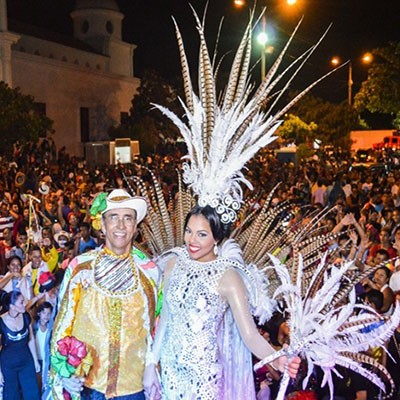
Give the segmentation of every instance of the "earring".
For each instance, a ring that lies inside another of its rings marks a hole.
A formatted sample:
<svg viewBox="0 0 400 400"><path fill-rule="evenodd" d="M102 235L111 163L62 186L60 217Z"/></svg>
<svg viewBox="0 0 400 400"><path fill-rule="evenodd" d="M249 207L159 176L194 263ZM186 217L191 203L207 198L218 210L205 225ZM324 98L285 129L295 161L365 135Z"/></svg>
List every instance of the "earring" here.
<svg viewBox="0 0 400 400"><path fill-rule="evenodd" d="M215 256L218 256L218 245L219 244L215 243L213 251L214 251Z"/></svg>

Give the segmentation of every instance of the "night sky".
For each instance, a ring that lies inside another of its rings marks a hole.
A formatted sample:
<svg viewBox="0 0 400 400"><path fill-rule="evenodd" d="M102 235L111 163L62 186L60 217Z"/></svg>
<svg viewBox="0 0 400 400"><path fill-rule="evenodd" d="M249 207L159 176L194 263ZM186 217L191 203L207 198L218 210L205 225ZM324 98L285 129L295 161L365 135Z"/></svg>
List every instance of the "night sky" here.
<svg viewBox="0 0 400 400"><path fill-rule="evenodd" d="M302 72L300 86L327 72L331 68L330 61L333 55L339 55L343 61L351 58L353 62L354 93L362 80L366 78L366 69L359 60L364 52L379 46L385 46L391 41L400 41L400 0L299 0L295 6L288 10L285 0L258 0L256 9L260 10L263 3L267 5L267 26L274 38L273 44L278 50L283 44L301 16L304 15L304 21L289 53L289 57L294 57L320 37L329 24L334 23L328 34ZM141 76L146 68L155 68L168 79L180 75L179 62L171 15L176 18L183 34L190 61L195 64L197 56L197 43L193 17L188 2L184 0L117 0L121 11L125 16L123 27L124 40L138 45L135 55L135 74ZM72 34L72 24L69 14L74 8L75 0L8 0L9 17L57 32ZM236 46L240 38L248 16L248 8L237 9L232 6L233 0L209 0L209 4L206 21L209 43L214 43L219 21L223 15L225 18L218 55L222 55ZM317 94L331 100L345 100L347 95L347 68L342 69L318 87ZM202 15L206 0L192 0L191 4ZM259 49L254 42L253 57L254 63L259 56ZM256 66L254 72L255 79L259 79L259 66Z"/></svg>

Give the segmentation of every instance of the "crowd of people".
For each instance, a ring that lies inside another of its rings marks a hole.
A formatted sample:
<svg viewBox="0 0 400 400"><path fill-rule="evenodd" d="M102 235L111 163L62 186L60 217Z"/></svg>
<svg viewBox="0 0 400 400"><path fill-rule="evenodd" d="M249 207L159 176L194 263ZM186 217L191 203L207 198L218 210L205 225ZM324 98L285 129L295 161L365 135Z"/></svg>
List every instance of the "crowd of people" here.
<svg viewBox="0 0 400 400"><path fill-rule="evenodd" d="M119 256L130 252L132 239L141 240L138 212L138 207L129 206L134 212L133 216L110 212L110 202L102 215L103 228L96 226L90 208L97 195L112 188L129 189L127 177L140 176L150 185L149 168L161 179L166 199L177 192L176 169L181 166L181 152L172 146L127 165L87 166L84 161L68 156L64 151L57 152L44 140L41 146L16 146L13 157L1 160L0 195L0 288L2 292L0 327L2 346L0 360L4 399L36 399L49 390L50 339L53 333L61 338L67 328L83 337L97 349L104 347L105 354L98 356L101 361L85 384L80 380L62 380L61 387L74 393L84 389L83 398L93 398L99 392L112 397L124 392L125 387L131 387L144 398L143 387L136 379L144 373L149 393L158 392L153 366L161 360L165 393L180 393L182 398L188 398L187 386L194 385L197 391L194 398L217 398L220 390L219 372L215 368L217 355L211 327L221 325L207 307L199 306L198 297L187 300L204 318L202 326L189 332L185 327L193 309L182 310L181 302L186 298L185 286L198 280L198 290L205 298L220 290L229 301L240 333L253 332L244 342L260 358L283 346L290 336L282 315L275 316L267 323L259 326L259 336L267 339L256 339L250 322L237 315L244 306L236 299L243 289L243 282L228 271L229 282L237 280L237 292L223 282L228 266L221 264L218 277L205 288L207 269L196 275L195 268L183 281L180 266L197 261L197 247L190 243L190 236L208 235L207 250L198 260L218 263L212 249L225 235L211 223L212 217L200 210L190 215L186 223L187 251L175 254L175 260L167 270L165 288L171 287L165 298L164 316L155 339L154 354L144 357L146 346L153 341L151 335L154 322L151 316L157 297L155 285L160 283L147 258L138 249L133 262L138 266L143 288L138 295L143 306L136 310L137 316L146 314L141 341L141 350L113 347L114 355L127 351L137 363L138 371L135 382L118 382L111 389L107 384L105 364L112 365L111 354L98 340L103 337L103 330L112 329L105 320L87 319L92 308L109 308L115 311L116 305L109 300L110 293L131 291L135 276L125 280L125 287L115 287L119 275L112 280L104 278ZM314 158L301 164L279 162L272 152L264 151L248 164L247 176L254 186L253 207L260 207L274 188L271 207L290 201L289 225L305 217L312 210L328 210L319 225L319 233L338 233L337 238L332 240L328 250L337 254L337 263L353 259L355 273L360 273L378 264L383 265L358 285L357 290L360 299L372 306L383 316L389 316L400 291L400 265L396 259L400 254L400 169L383 174L349 169L349 163ZM101 299L87 290L77 306L73 287L65 282L87 280L84 264L95 257L99 265L104 257L104 268L95 280L103 292ZM343 373L343 381L335 379L338 388L345 387L344 381L350 382L342 395L346 398L368 399L377 391L365 380L359 379L353 374ZM258 399L272 399L281 375L279 363L256 376ZM371 354L393 372L399 359L399 327L387 345L393 357L378 349L371 349ZM133 228L121 249L118 242L123 239L111 235L113 228L122 225ZM204 348L191 348L191 335L204 334ZM195 373L187 373L192 364L198 369L199 359L205 362L197 381L193 383ZM120 312L131 315L134 308L125 303ZM400 383L397 372L392 374L398 392ZM181 326L180 340L170 330ZM120 375L131 375L122 371L131 369L131 364L121 367ZM179 362L170 362L170 351L177 355ZM65 304L58 304L60 285ZM133 333L126 327L120 331L127 337ZM313 393L321 398L327 394L317 392L314 384ZM68 315L68 309L75 309L76 316ZM299 392L300 385L293 385L293 393ZM112 255L99 249L112 249ZM65 319L54 319L61 312ZM146 293L149 286L156 293ZM200 353L208 352L207 357L201 357ZM54 375L50 385L56 385Z"/></svg>

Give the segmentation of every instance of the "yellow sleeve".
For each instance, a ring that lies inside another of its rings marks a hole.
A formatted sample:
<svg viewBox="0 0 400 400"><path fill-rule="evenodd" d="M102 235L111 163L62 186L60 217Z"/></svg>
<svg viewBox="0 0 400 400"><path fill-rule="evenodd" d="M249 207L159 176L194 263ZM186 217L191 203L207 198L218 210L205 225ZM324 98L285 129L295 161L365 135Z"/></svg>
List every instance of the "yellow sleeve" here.
<svg viewBox="0 0 400 400"><path fill-rule="evenodd" d="M53 245L47 253L42 247L41 251L43 260L47 263L50 273L54 271L58 265L58 257L59 259L58 253L54 246Z"/></svg>

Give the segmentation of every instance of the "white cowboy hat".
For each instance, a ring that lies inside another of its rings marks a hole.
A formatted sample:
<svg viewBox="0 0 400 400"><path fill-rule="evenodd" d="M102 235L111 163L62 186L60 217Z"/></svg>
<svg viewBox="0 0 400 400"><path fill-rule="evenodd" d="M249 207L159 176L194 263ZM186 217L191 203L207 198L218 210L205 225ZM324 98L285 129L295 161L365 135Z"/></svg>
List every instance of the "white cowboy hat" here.
<svg viewBox="0 0 400 400"><path fill-rule="evenodd" d="M40 182L38 190L42 195L47 195L50 191L50 187L44 182Z"/></svg>
<svg viewBox="0 0 400 400"><path fill-rule="evenodd" d="M107 212L111 210L116 209L126 208L135 210L137 215L136 218L138 224L145 218L147 211L147 206L146 201L143 197L137 196L132 196L126 191L122 189L115 189L110 192L106 199L107 206L106 209L102 211L102 215Z"/></svg>
<svg viewBox="0 0 400 400"><path fill-rule="evenodd" d="M59 238L62 236L66 237L67 241L71 239L71 237L70 233L67 232L63 230L60 231L54 234L54 239L58 244L59 242Z"/></svg>

